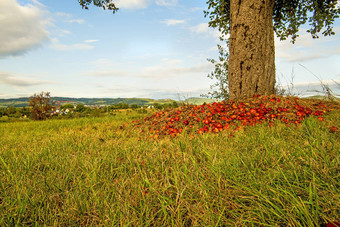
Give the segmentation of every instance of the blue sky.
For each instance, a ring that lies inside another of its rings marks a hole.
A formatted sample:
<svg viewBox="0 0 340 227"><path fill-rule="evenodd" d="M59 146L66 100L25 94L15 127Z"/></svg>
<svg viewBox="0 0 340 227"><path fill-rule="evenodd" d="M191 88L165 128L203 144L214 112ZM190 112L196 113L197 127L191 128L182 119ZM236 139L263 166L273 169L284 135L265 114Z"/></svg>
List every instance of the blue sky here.
<svg viewBox="0 0 340 227"><path fill-rule="evenodd" d="M206 8L206 0L116 0L120 9L116 14L94 7L83 11L76 0L0 0L0 98L6 98L30 96L41 91L50 91L52 96L85 97L140 97L161 99L165 98L182 99L207 93L213 81L206 76L213 70L213 65L205 59L218 57L217 47L219 32L207 27L208 18L204 18L203 12ZM335 36L314 40L301 29L301 36L294 46L288 41L276 41L276 60L277 80L283 85L294 82L296 88L321 89L314 87L320 84L319 79L332 86L334 80L340 84L340 23L337 19L335 26Z"/></svg>

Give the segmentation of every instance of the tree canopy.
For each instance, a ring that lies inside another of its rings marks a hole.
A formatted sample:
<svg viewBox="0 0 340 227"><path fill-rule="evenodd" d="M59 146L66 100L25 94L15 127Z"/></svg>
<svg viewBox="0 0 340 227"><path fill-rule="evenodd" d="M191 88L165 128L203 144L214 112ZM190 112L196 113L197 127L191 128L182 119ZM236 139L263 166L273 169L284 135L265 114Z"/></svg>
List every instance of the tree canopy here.
<svg viewBox="0 0 340 227"><path fill-rule="evenodd" d="M54 103L52 102L51 101L50 93L48 92L42 92L39 94L35 94L29 98L29 102L28 103L31 108L31 115L34 120L44 120L52 116L52 111L54 108Z"/></svg>
<svg viewBox="0 0 340 227"><path fill-rule="evenodd" d="M335 19L339 17L340 13L340 8L337 6L338 0L332 0L275 0L273 14L274 30L277 36L282 40L284 40L291 36L292 42L294 42L298 36L298 32L301 25L308 23L310 27L307 31L311 34L313 38L318 38L320 33L325 36L334 35L333 26L332 26ZM220 30L223 35L230 34L230 0L207 0L208 8L204 15L210 19L209 26Z"/></svg>
<svg viewBox="0 0 340 227"><path fill-rule="evenodd" d="M98 7L102 7L103 9L112 10L113 13L115 13L118 9L112 1L113 0L78 0L79 4L85 9L89 9L87 8L92 4Z"/></svg>
<svg viewBox="0 0 340 227"><path fill-rule="evenodd" d="M310 29L306 31L312 34L312 38L318 38L321 31L324 36L335 35L332 25L335 19L339 17L340 13L340 8L337 6L338 0L333 0L275 0L274 11L273 9L274 30L278 36L283 40L291 36L293 43L298 36L299 27L304 24L309 23ZM210 18L209 26L215 28L217 27L224 35L230 33L230 0L207 0L208 8L205 12L205 16ZM104 9L111 10L114 14L118 9L112 0L78 0L79 4L85 9L89 9L90 4Z"/></svg>

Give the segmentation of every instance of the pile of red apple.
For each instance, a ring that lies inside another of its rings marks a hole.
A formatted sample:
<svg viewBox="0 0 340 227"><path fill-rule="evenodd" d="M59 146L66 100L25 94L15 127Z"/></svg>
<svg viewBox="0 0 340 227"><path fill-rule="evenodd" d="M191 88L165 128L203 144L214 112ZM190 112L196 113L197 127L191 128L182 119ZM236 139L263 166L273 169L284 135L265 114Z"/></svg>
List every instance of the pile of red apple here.
<svg viewBox="0 0 340 227"><path fill-rule="evenodd" d="M237 130L243 127L250 126L267 122L270 127L276 121L283 121L287 126L292 125L299 125L306 117L313 116L320 121L324 120L323 115L332 108L324 104L319 100L301 99L294 97L285 97L272 95L270 96L255 96L250 99L238 102L230 101L199 105L184 105L177 108L165 111L159 111L139 122L133 122L137 127L146 126L153 138L157 138L161 136L168 136L175 137L184 131L196 134L211 133L218 133L225 130ZM329 130L332 132L337 132L338 128L334 126Z"/></svg>

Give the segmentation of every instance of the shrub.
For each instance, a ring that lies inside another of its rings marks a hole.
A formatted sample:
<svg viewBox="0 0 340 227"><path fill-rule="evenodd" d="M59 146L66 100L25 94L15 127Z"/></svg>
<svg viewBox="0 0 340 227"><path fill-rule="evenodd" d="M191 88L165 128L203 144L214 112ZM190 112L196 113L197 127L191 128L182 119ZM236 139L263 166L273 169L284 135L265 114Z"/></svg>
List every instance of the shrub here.
<svg viewBox="0 0 340 227"><path fill-rule="evenodd" d="M53 103L50 102L51 97L49 92L42 92L39 94L35 94L29 98L29 106L31 106L31 117L35 120L44 120L51 117L52 116L52 112L54 109Z"/></svg>

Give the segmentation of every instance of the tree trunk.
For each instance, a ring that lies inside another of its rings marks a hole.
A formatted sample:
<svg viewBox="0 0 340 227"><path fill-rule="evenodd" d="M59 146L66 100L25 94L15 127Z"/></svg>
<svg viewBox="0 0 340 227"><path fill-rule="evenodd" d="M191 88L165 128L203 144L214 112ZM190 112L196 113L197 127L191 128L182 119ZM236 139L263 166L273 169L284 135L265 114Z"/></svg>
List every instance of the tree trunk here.
<svg viewBox="0 0 340 227"><path fill-rule="evenodd" d="M274 35L272 14L273 15L274 0L230 0L230 35L229 58L229 91L231 100L238 100L251 97L256 94L263 95L267 95L274 94L275 80L275 58Z"/></svg>

